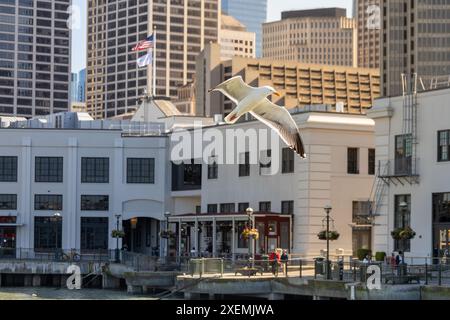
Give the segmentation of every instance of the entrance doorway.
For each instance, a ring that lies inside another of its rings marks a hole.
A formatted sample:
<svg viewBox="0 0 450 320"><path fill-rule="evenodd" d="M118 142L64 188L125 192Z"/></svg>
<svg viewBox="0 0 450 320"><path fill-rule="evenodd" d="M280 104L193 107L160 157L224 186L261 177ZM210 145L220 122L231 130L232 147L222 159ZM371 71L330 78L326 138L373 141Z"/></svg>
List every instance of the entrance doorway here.
<svg viewBox="0 0 450 320"><path fill-rule="evenodd" d="M450 224L448 225L439 225L435 226L434 235L434 243L433 254L435 258L445 258L446 260L450 260Z"/></svg>
<svg viewBox="0 0 450 320"><path fill-rule="evenodd" d="M372 246L371 239L371 228L369 227L367 228L354 228L352 232L352 248L354 256L356 256L358 250L361 249L366 249L370 250Z"/></svg>
<svg viewBox="0 0 450 320"><path fill-rule="evenodd" d="M128 220L123 220L123 229L125 233L125 236L123 240L123 248L131 252L140 253L153 256L159 256L160 239L159 235L160 231L160 221L152 218L133 218Z"/></svg>
<svg viewBox="0 0 450 320"><path fill-rule="evenodd" d="M8 226L8 224L16 224L16 217L0 217L0 257L15 257L16 241L16 226Z"/></svg>

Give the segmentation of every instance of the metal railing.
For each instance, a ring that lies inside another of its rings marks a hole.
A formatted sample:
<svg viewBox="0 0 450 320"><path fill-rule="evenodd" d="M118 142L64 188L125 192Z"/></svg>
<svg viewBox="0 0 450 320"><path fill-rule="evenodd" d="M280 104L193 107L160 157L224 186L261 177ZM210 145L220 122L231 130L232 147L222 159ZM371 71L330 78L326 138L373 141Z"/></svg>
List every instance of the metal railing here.
<svg viewBox="0 0 450 320"><path fill-rule="evenodd" d="M379 167L378 175L381 177L391 177L414 176L419 176L419 165L420 159L416 158L408 157L410 158L400 158L388 160L379 161L378 169Z"/></svg>
<svg viewBox="0 0 450 320"><path fill-rule="evenodd" d="M115 259L115 250L91 250L69 249L46 249L24 248L0 248L0 260L30 260L37 261L60 262L107 262Z"/></svg>

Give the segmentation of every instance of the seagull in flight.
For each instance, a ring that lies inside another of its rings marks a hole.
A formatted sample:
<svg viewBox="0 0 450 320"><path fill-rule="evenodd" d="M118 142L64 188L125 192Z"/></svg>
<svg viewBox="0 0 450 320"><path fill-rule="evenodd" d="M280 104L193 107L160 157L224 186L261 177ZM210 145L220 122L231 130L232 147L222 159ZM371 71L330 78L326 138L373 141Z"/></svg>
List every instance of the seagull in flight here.
<svg viewBox="0 0 450 320"><path fill-rule="evenodd" d="M285 107L281 107L268 100L266 97L272 94L281 96L273 87L267 86L256 88L250 86L245 83L241 76L235 76L212 89L208 92L219 91L233 101L237 106L225 119L226 124L235 124L244 114L249 113L254 117L277 132L284 142L302 158L306 158L304 146L297 125L289 112Z"/></svg>

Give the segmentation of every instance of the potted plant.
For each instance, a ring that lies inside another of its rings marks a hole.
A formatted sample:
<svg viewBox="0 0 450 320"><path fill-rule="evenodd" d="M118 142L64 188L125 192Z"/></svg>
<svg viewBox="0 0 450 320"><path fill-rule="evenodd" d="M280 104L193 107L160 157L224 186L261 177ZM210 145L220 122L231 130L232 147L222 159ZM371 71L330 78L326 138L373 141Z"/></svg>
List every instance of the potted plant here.
<svg viewBox="0 0 450 320"><path fill-rule="evenodd" d="M404 228L397 228L391 232L391 235L394 240L409 240L413 239L416 235L416 232L410 227L408 226Z"/></svg>
<svg viewBox="0 0 450 320"><path fill-rule="evenodd" d="M256 240L260 239L259 238L259 231L257 229L253 229L247 228L245 229L244 229L242 233L242 237L246 239L250 238L254 238Z"/></svg>
<svg viewBox="0 0 450 320"><path fill-rule="evenodd" d="M330 231L329 230L328 235L326 230L322 230L324 231L320 231L317 236L321 240L329 240L334 241L339 239L340 235L337 231Z"/></svg>
<svg viewBox="0 0 450 320"><path fill-rule="evenodd" d="M125 232L121 230L112 230L111 236L114 238L124 238L125 236Z"/></svg>

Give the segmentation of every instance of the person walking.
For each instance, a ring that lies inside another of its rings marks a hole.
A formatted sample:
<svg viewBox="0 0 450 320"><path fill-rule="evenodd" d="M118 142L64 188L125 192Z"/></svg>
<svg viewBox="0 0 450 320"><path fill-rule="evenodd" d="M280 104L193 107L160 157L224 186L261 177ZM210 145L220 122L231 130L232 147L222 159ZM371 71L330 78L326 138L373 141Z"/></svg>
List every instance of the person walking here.
<svg viewBox="0 0 450 320"><path fill-rule="evenodd" d="M283 252L280 259L283 267L283 272L286 277L287 277L287 265L289 260L289 256L287 252L287 250L283 250Z"/></svg>
<svg viewBox="0 0 450 320"><path fill-rule="evenodd" d="M275 250L273 250L269 258L269 260L271 264L272 269L272 273L274 276L278 276L278 267L280 259L280 257L279 253Z"/></svg>

